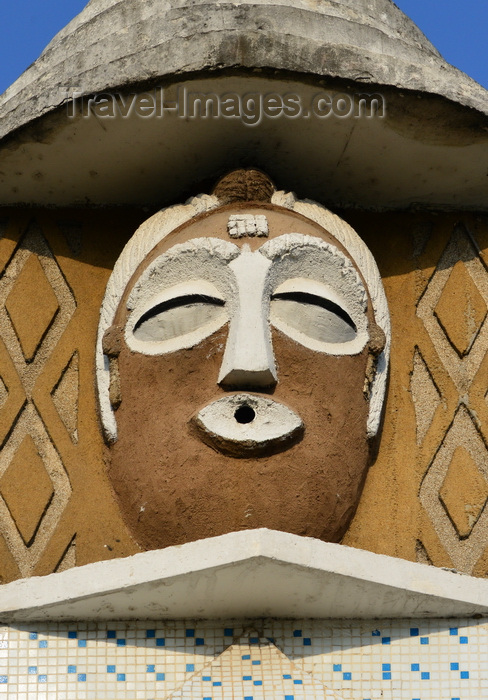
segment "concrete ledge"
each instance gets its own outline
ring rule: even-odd
[[[128,558],[91,564],[60,573],[12,582],[0,588],[0,620],[4,622],[43,620],[121,619],[230,618],[278,617],[287,618],[383,618],[488,616],[488,581],[394,558],[276,531],[259,529],[233,533],[175,547],[135,555]]]

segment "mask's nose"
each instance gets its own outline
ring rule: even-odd
[[[228,265],[233,270],[237,284],[237,299],[232,310],[228,337],[218,380],[219,385],[227,389],[236,388],[249,390],[273,387],[277,382],[277,377],[268,321],[269,307],[269,296],[265,291],[267,272],[270,266],[270,261],[257,252],[242,251],[240,255]]]

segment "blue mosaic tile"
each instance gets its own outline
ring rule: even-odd
[[[421,679],[424,680],[429,680],[430,678],[430,673],[428,672],[421,672]]]
[[[212,680],[211,676],[203,676],[202,679],[202,681],[209,682]]]
[[[389,672],[383,672],[382,674],[382,678],[385,680],[390,680],[391,678],[391,673]]]
[[[116,643],[118,647],[126,646],[126,640],[122,638],[120,638],[116,640]]]
[[[423,645],[428,645],[429,643],[429,638],[427,637],[421,637],[420,640],[420,644]]]
[[[68,675],[69,674],[75,674],[76,672],[77,667],[74,665],[69,665],[67,668]]]
[[[309,638],[303,638],[303,645],[306,646],[311,646],[311,639]]]
[[[155,630],[151,629],[147,630],[146,631],[146,638],[154,638],[156,633]]]
[[[253,660],[252,663],[252,665],[261,665],[261,661],[259,660]]]
[[[37,675],[37,666],[29,666],[28,669],[28,674],[31,675]]]
[[[382,637],[381,641],[383,645],[390,645],[391,641],[391,638],[389,637]]]
[[[29,639],[32,640],[37,640],[38,636],[39,635],[35,632],[31,632],[30,634],[29,632]]]
[[[249,660],[251,658],[249,653],[244,655],[243,655],[240,657],[244,660]]]
[[[118,682],[124,682],[126,679],[126,675],[123,673],[118,673],[116,677]]]
[[[164,681],[165,679],[165,674],[163,673],[157,673],[156,676],[156,681]]]
[[[333,664],[333,671],[338,672],[342,671],[342,665],[340,664]]]
[[[411,628],[410,631],[410,635],[411,637],[415,636],[419,636],[419,629],[417,628]]]
[[[218,681],[215,681],[211,684],[214,686],[220,686],[218,687],[222,686],[222,682]]]
[[[381,632],[378,630],[373,630],[371,634],[373,635],[371,636],[381,636]]]
[[[116,671],[116,666],[114,665],[107,665],[107,673],[115,673]]]
[[[461,679],[468,679],[469,677],[469,672],[465,671],[461,671],[460,676]]]
[[[155,665],[149,664],[151,665],[147,665],[146,670],[149,673],[154,673],[155,671]]]
[[[47,648],[48,646],[48,641],[46,640],[42,640],[40,641],[39,642],[39,648]]]
[[[456,627],[452,627],[454,628],[450,628],[449,632],[450,636],[453,636],[458,635],[458,628]]]
[[[352,678],[352,674],[349,672],[344,672],[343,675],[343,680],[351,680]]]
[[[252,680],[252,676],[248,675],[244,676],[243,675],[243,680],[246,681],[250,681]]]
[[[108,630],[107,633],[107,639],[115,639],[116,637],[116,631],[112,630]]]
[[[420,669],[420,665],[417,663],[412,663],[411,666],[411,671],[419,671]]]
[[[234,632],[233,628],[225,628],[224,631],[224,636],[228,637],[232,637],[234,636]]]
[[[296,637],[302,637],[302,630],[294,630],[293,632],[293,636]]]
[[[452,662],[450,665],[450,669],[453,670],[459,670],[459,664],[455,662]]]
[[[41,683],[47,683],[47,675],[42,674],[38,676],[38,682]]]
[[[86,674],[82,673],[81,673],[79,674],[78,674],[77,678],[79,682],[86,682]]]
[[[382,671],[391,671],[391,664],[387,663],[383,663],[382,666]]]
[[[195,645],[198,646],[203,646],[205,644],[205,640],[202,638],[196,638],[195,641]]]
[[[78,647],[79,647],[83,648],[87,646],[87,641],[82,639],[79,639],[78,642]]]
[[[186,629],[186,631],[185,633],[187,638],[191,638],[195,636],[195,630],[193,629]]]
[[[466,636],[460,636],[459,640],[460,644],[468,644],[469,642],[468,637]]]
[[[8,683],[8,676],[4,675],[0,675],[0,684],[4,684]]]
[[[195,668],[194,664],[190,663],[188,664],[186,664],[186,672],[194,672]]]
[[[156,646],[159,647],[164,647],[165,645],[165,639],[163,638],[156,638]]]
[[[77,631],[68,631],[68,638],[71,639],[76,639],[78,634]]]

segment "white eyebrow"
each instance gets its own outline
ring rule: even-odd
[[[270,240],[263,244],[257,251],[272,261],[285,257],[296,252],[297,248],[303,250],[313,248],[321,250],[338,259],[342,268],[341,272],[344,277],[349,277],[352,287],[361,292],[361,303],[366,306],[368,298],[367,293],[362,280],[356,268],[351,260],[340,250],[335,246],[325,241],[318,237],[296,233],[287,233]]]
[[[208,253],[210,259],[215,259],[226,265],[241,254],[241,249],[233,243],[218,238],[202,237],[189,240],[184,243],[174,245],[165,252],[153,260],[143,271],[134,284],[127,300],[127,309],[132,310],[135,306],[140,295],[144,293],[145,287],[150,280],[162,276],[165,288],[185,280],[185,266],[193,254],[201,252]],[[168,265],[173,265],[173,274],[168,274]]]

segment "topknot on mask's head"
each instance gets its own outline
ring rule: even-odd
[[[222,204],[226,204],[234,202],[265,202],[269,203],[276,189],[272,181],[269,176],[259,170],[250,168],[251,169],[241,169],[235,170],[227,174],[218,181],[213,190],[212,194],[217,197]]]

